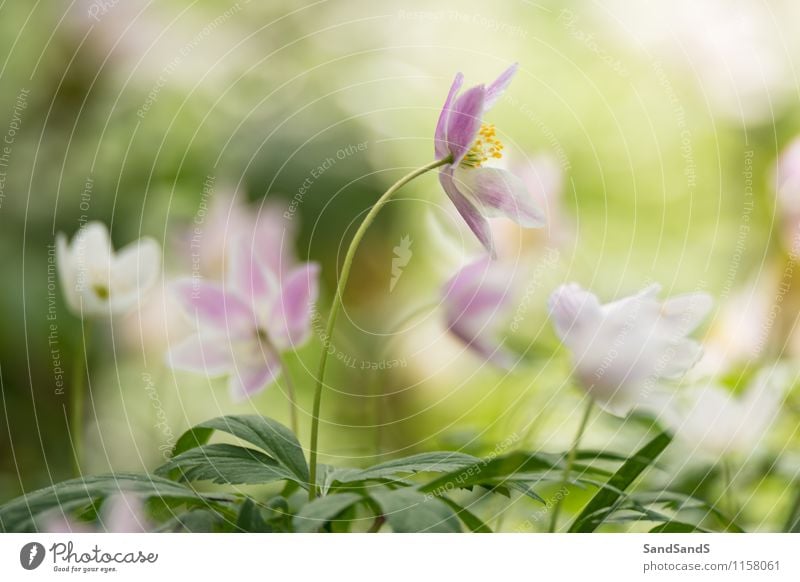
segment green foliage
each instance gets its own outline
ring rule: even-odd
[[[122,474],[71,480],[28,495],[0,507],[0,525],[3,531],[34,531],[48,511],[60,510],[82,521],[94,521],[104,500],[121,492],[137,495],[147,502],[148,519],[157,524],[156,531],[185,532],[338,532],[361,531],[425,532],[492,532],[480,515],[487,496],[509,497],[515,494],[530,498],[532,503],[546,504],[537,489],[561,482],[567,454],[516,451],[483,459],[457,452],[443,451],[417,454],[364,468],[319,466],[319,497],[308,502],[308,469],[300,445],[289,429],[269,418],[243,415],[215,418],[193,427],[178,439],[172,458],[150,475]],[[569,486],[598,489],[569,530],[588,533],[603,524],[622,524],[640,521],[654,522],[653,532],[709,531],[713,520],[720,530],[735,531],[739,529],[710,504],[675,491],[632,491],[635,480],[653,465],[672,437],[661,433],[629,457],[608,451],[577,451]],[[224,485],[267,485],[256,494],[201,493],[192,486],[200,481]],[[226,443],[208,443],[215,431],[225,433],[258,448]]]

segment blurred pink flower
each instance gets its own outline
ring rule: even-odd
[[[576,284],[562,285],[550,296],[549,307],[557,334],[573,355],[574,377],[598,404],[610,413],[623,416],[648,397],[648,393],[661,378],[679,378],[696,363],[702,352],[700,345],[686,336],[698,326],[711,309],[712,299],[706,293],[690,293],[659,302],[656,297],[660,290],[660,285],[651,285],[635,295],[602,305],[596,296]]]
[[[449,331],[481,358],[507,369],[512,368],[516,359],[513,354],[503,346],[502,329],[506,326],[515,295],[511,273],[506,265],[491,261],[490,257],[485,256],[463,267],[446,283],[442,291],[442,302],[445,320]]]
[[[518,65],[514,64],[489,85],[478,85],[459,94],[463,81],[463,74],[457,73],[441,112],[435,131],[435,154],[437,159],[451,157],[452,161],[441,169],[439,176],[441,185],[466,223],[486,249],[494,256],[495,249],[487,217],[504,216],[527,228],[541,227],[544,223],[544,216],[520,179],[504,169],[483,166],[486,161],[502,157],[503,146],[497,137],[494,126],[482,122],[483,115],[497,102],[515,75]]]
[[[780,232],[784,247],[795,257],[800,256],[800,137],[797,137],[785,148],[777,161],[775,169],[775,182],[774,186],[776,193],[780,224]]]
[[[257,203],[248,204],[245,195],[232,187],[224,185],[214,190],[206,209],[201,208],[182,236],[179,251],[182,255],[191,259],[191,266],[207,277],[223,277],[224,264],[235,241],[247,237],[259,251],[261,261],[274,273],[285,273],[296,264],[294,247],[297,227],[297,218],[289,219],[285,217],[286,203],[280,200],[268,199],[261,204]]]
[[[234,247],[225,285],[187,279],[175,283],[176,296],[185,314],[196,326],[196,333],[169,350],[167,361],[172,368],[212,376],[229,374],[229,393],[234,400],[240,401],[261,391],[279,377],[281,370],[280,353],[300,346],[309,339],[311,328],[312,307],[317,298],[319,267],[313,263],[303,263],[284,274],[272,270],[254,251],[250,237],[245,237]]]

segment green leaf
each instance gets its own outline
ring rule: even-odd
[[[257,484],[285,480],[299,481],[297,477],[281,464],[260,451],[229,444],[209,444],[188,450],[174,457],[155,471],[156,475],[190,481],[209,481],[222,484]]]
[[[607,486],[596,493],[570,527],[569,532],[591,533],[602,523],[611,512],[612,513],[626,490],[643,471],[653,463],[672,440],[672,436],[665,432],[658,435],[631,456],[608,481]]]
[[[50,487],[32,492],[0,506],[0,531],[11,532],[34,531],[37,518],[47,511],[63,507],[72,510],[85,506],[97,504],[106,497],[124,492],[138,494],[145,498],[159,498],[197,506],[208,506],[220,502],[231,501],[231,497],[224,495],[202,495],[180,484],[156,476],[128,473],[121,473],[108,475],[84,477],[63,482]]]
[[[172,454],[176,456],[184,452],[207,443],[215,430],[228,433],[260,448],[288,469],[306,487],[309,482],[309,472],[302,448],[295,435],[285,426],[270,418],[254,415],[233,415],[215,418],[199,424],[183,434],[178,440]]]
[[[457,452],[431,452],[418,454],[382,463],[363,470],[353,469],[338,469],[332,476],[333,480],[340,483],[347,483],[395,476],[404,473],[431,472],[446,472],[460,469],[481,461],[473,456]]]
[[[429,532],[434,533],[459,533],[461,529],[456,514],[448,505],[438,498],[430,495],[425,495],[415,490],[407,488],[390,491],[375,491],[369,496],[379,505],[384,516],[394,532],[403,533]]]
[[[491,528],[467,509],[445,496],[438,498],[456,512],[456,514],[463,523],[474,533],[492,533]]]
[[[239,530],[243,532],[270,533],[273,531],[263,518],[260,510],[251,498],[247,498],[240,510],[237,520],[236,525]]]
[[[505,481],[514,482],[523,481],[522,476],[527,473],[536,473],[549,472],[561,468],[561,456],[548,455],[536,453],[515,452],[508,455],[498,457],[488,460],[481,460],[448,473],[424,485],[419,489],[424,493],[431,493],[440,494],[456,488],[465,488],[487,483],[492,484],[509,484]]]
[[[652,533],[691,533],[708,531],[688,523],[675,521],[668,521],[652,528],[649,532]]]
[[[350,493],[346,492],[338,494],[325,496],[317,499],[303,506],[294,519],[294,527],[297,532],[307,533],[316,531],[345,511],[354,505],[364,500],[362,496],[355,493]]]

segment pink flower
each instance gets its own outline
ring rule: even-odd
[[[451,158],[451,162],[443,167],[439,174],[440,184],[466,223],[486,249],[494,256],[495,250],[488,217],[504,216],[527,228],[541,227],[544,223],[544,216],[520,179],[506,170],[484,166],[485,162],[502,157],[503,144],[497,138],[494,126],[482,122],[483,115],[500,99],[519,67],[515,63],[489,85],[478,85],[459,94],[463,81],[463,74],[457,73],[441,112],[435,131],[435,154],[437,159]]]
[[[781,227],[781,234],[785,248],[795,256],[800,255],[800,136],[786,147],[777,162],[775,170],[775,187]]]
[[[442,302],[446,323],[449,331],[481,358],[507,369],[512,368],[517,358],[503,346],[502,330],[506,327],[507,317],[515,295],[515,289],[511,281],[513,275],[505,265],[491,261],[490,257],[485,256],[467,265],[458,271],[445,285],[442,292],[443,298]]]
[[[177,282],[175,288],[177,298],[185,314],[196,325],[196,333],[171,349],[166,360],[172,368],[211,376],[229,375],[229,393],[234,400],[241,401],[259,392],[279,377],[281,372],[280,353],[301,346],[309,339],[311,328],[312,306],[317,297],[319,266],[313,263],[301,264],[282,274],[269,268],[260,255],[254,256],[251,240],[244,236],[234,248],[225,285],[188,279]]]

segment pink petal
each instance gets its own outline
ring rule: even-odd
[[[461,269],[445,286],[443,302],[446,321],[449,331],[457,337],[481,357],[505,368],[511,367],[515,361],[513,355],[504,349],[498,335],[497,321],[502,320],[505,311],[511,304],[513,296],[510,273],[499,271],[489,257],[483,257]]]
[[[250,236],[245,235],[238,237],[232,248],[228,279],[229,290],[242,299],[245,305],[251,307],[251,314],[261,306],[268,305],[277,292],[277,284],[274,274],[265,267],[259,257],[260,250],[254,247],[255,243]]]
[[[486,90],[483,85],[470,88],[457,98],[453,106],[447,121],[446,136],[447,148],[452,153],[454,166],[459,163],[475,141],[481,122],[485,99]]]
[[[298,347],[307,341],[311,331],[311,319],[313,312],[313,306],[318,296],[318,288],[319,266],[314,263],[307,263],[292,270],[282,282],[280,297],[273,307],[273,311],[270,320],[270,330],[271,339],[279,349],[289,349]]]
[[[493,258],[496,255],[490,227],[489,223],[471,201],[464,196],[456,186],[453,180],[451,168],[439,172],[439,178],[441,185],[459,213],[469,227]]]
[[[294,246],[297,233],[298,223],[297,217],[289,218],[285,216],[288,207],[285,202],[279,202],[268,198],[260,209],[255,221],[254,242],[258,257],[263,265],[276,276],[287,273],[296,263],[295,250]]]
[[[237,366],[230,378],[228,383],[229,395],[234,402],[241,402],[261,392],[279,376],[281,371],[280,362],[275,354],[264,351],[261,359]]]
[[[454,172],[454,181],[461,192],[475,201],[484,215],[489,217],[500,216],[508,218],[525,228],[535,228],[543,226],[545,222],[545,215],[526,188],[523,182],[512,173],[502,169],[489,167],[459,168]]]
[[[209,338],[204,338],[198,334],[191,336],[169,350],[167,357],[167,364],[173,369],[203,374],[210,377],[221,375],[230,369],[232,362],[231,355],[227,340],[219,337]]]
[[[509,67],[492,83],[487,87],[486,98],[484,104],[484,111],[489,110],[503,94],[513,79],[519,67],[518,63],[514,63]]]
[[[196,324],[200,330],[206,330],[216,334],[225,333],[231,338],[244,336],[255,327],[252,312],[242,301],[232,294],[225,292],[220,286],[186,279],[176,282],[173,287],[175,296],[184,312],[190,320]]]
[[[447,156],[450,152],[447,142],[447,124],[451,111],[452,104],[463,83],[463,76],[460,72],[456,74],[444,104],[437,123],[435,131],[435,154],[437,159],[441,159]]]

